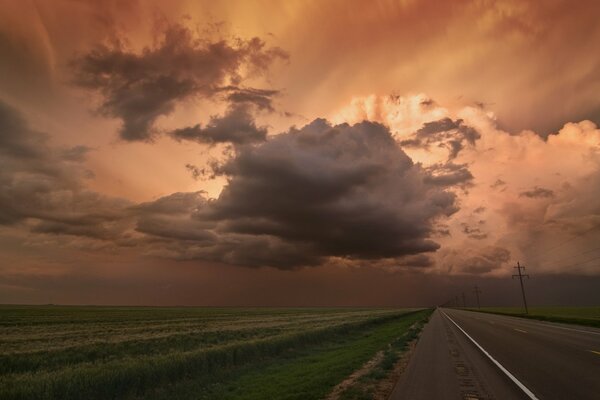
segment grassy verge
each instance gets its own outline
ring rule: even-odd
[[[390,393],[385,392],[381,394],[380,383],[385,380],[390,378],[394,369],[398,367],[398,363],[402,355],[407,349],[409,345],[413,340],[417,339],[430,314],[429,312],[425,317],[419,320],[403,333],[397,336],[387,347],[378,363],[367,373],[358,378],[354,383],[340,393],[339,400],[363,400],[372,399],[377,392],[378,398],[382,397],[387,398]]]
[[[529,314],[525,314],[523,308],[510,308],[506,307],[502,308],[498,307],[494,308],[473,309],[469,309],[473,311],[520,317],[545,321],[580,325],[600,328],[600,307],[537,307],[529,309]]]
[[[247,400],[270,399],[295,400],[318,399],[323,398],[340,382],[370,359],[378,352],[388,347],[393,343],[395,347],[400,347],[399,336],[408,331],[410,326],[427,318],[432,310],[424,310],[387,320],[382,323],[364,326],[342,334],[333,334],[326,340],[316,345],[288,350],[280,355],[244,367],[222,369],[209,376],[184,380],[170,385],[157,388],[152,393],[148,392],[138,398],[167,399],[232,399]],[[387,364],[380,367],[385,368]]]

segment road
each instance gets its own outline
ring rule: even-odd
[[[538,399],[543,400],[564,399],[600,399],[600,329],[545,322],[513,317],[451,309],[437,309],[424,329],[407,368],[395,388],[390,399],[422,400],[427,399],[453,400],[498,399]]]

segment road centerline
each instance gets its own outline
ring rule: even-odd
[[[513,330],[523,333],[528,333],[527,331],[516,328],[513,328]]]
[[[494,358],[476,341],[450,317],[444,311],[440,310],[441,313],[447,318],[472,342],[506,375],[532,400],[539,400],[531,390],[529,389],[522,383],[511,373]]]

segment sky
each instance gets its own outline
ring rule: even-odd
[[[464,292],[474,305],[473,286],[481,287],[483,305],[519,305],[520,288],[512,276],[517,261],[526,266],[531,305],[596,305],[600,303],[600,60],[597,53],[600,42],[600,5],[594,1],[418,1],[166,1],[0,0],[0,303],[250,306],[419,306],[440,304]]]

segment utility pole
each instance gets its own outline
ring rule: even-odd
[[[466,305],[465,294],[466,293],[462,292],[462,296],[463,308],[466,308]]]
[[[454,303],[456,308],[460,307],[459,305],[459,301],[458,296],[455,296],[455,301]]]
[[[522,269],[524,272],[525,268],[526,267],[522,266],[521,266],[519,262],[517,262],[517,266],[513,268],[518,269],[518,274],[513,274],[512,276],[513,280],[515,277],[519,277],[520,281],[521,288],[524,305],[525,309],[525,313],[528,314],[528,309],[524,288],[523,281],[523,277],[527,277],[529,280],[529,275],[527,274],[522,274]]]
[[[478,310],[479,309],[481,308],[480,305],[479,294],[482,293],[480,289],[479,289],[477,285],[475,285],[474,289],[474,293],[476,294]]]

